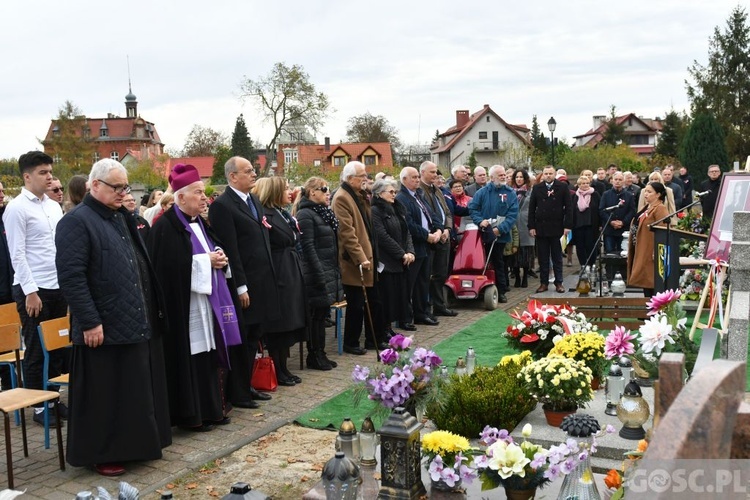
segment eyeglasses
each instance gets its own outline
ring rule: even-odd
[[[112,188],[115,193],[120,195],[124,194],[128,194],[131,192],[131,188],[128,184],[122,185],[113,185],[101,179],[96,179],[100,182]]]
[[[49,190],[54,193],[64,192],[64,188],[62,187],[56,187]]]
[[[323,193],[327,193],[329,189],[328,186],[323,186],[316,189]]]
[[[389,190],[385,192],[388,192],[386,193],[392,194],[396,194],[396,191],[394,190]]]

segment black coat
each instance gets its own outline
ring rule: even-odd
[[[267,334],[265,339],[269,342],[275,339],[268,338],[271,334],[293,332],[307,326],[307,302],[305,290],[305,284],[299,255],[296,248],[297,242],[297,234],[289,225],[285,218],[275,209],[265,208],[265,216],[270,227],[269,235],[273,266],[275,270],[276,283],[263,283],[264,288],[269,291],[275,289],[282,300],[282,307],[283,313],[277,321],[263,322],[263,331]],[[293,344],[298,338],[291,338],[283,340],[289,345]]]
[[[280,299],[275,286],[276,274],[273,265],[268,231],[263,224],[264,209],[255,197],[251,196],[261,220],[256,220],[252,215],[248,206],[230,187],[210,205],[209,218],[212,228],[223,243],[222,247],[228,259],[236,287],[247,286],[250,299],[250,306],[242,310],[245,323],[251,325],[277,320],[281,316]]]
[[[533,187],[530,196],[528,229],[536,229],[536,237],[561,237],[564,233],[564,228],[573,229],[573,208],[569,185],[558,180],[554,180],[549,195],[545,182],[541,182]]]
[[[403,258],[404,254],[415,252],[411,236],[408,229],[405,215],[406,209],[399,200],[395,200],[393,205],[379,198],[375,198],[372,207],[372,215],[375,234],[378,243],[380,262],[384,264],[384,272],[393,273],[400,273],[404,271]]]
[[[577,206],[578,200],[578,194],[573,195],[572,200],[574,219],[573,228],[590,226],[594,228],[594,230],[598,231],[600,227],[601,223],[599,215],[599,207],[601,198],[598,192],[595,191],[591,194],[589,206],[584,212],[580,212]]]
[[[141,287],[136,285],[142,280],[130,245],[123,244],[123,234],[120,230],[122,224],[116,220],[115,214],[125,220],[136,251],[148,262],[146,250],[136,228],[134,220],[125,208],[114,211],[101,203],[88,194],[81,203],[61,219],[56,230],[56,264],[60,288],[70,308],[72,333],[70,338],[74,344],[84,345],[83,332],[103,324],[105,345],[137,343],[149,340],[153,334],[147,311],[154,313],[153,317],[164,320],[163,305],[160,301],[161,293],[149,262],[150,283],[158,300],[156,304],[148,302]]]
[[[616,205],[621,205],[611,212],[611,216],[610,222],[618,220],[622,222],[622,228],[616,229],[609,224],[604,228],[604,234],[612,236],[621,236],[624,231],[628,230],[636,213],[636,201],[631,192],[623,188],[619,192],[612,188],[604,193],[601,198],[599,206],[601,224],[604,225],[610,217],[610,212],[605,211],[605,209]]]
[[[13,269],[3,221],[2,216],[5,210],[4,206],[0,208],[0,296],[0,304],[10,303],[13,302],[11,287],[14,279],[14,273]]]
[[[343,300],[343,289],[338,259],[338,247],[337,236],[329,224],[312,209],[315,203],[303,197],[300,203],[296,217],[301,231],[300,238],[302,265],[309,305],[314,308],[325,308],[336,302]]]

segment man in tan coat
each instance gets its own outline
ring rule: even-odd
[[[364,320],[366,335],[365,345],[369,348],[385,348],[383,335],[377,335],[377,346],[374,341],[375,337],[365,311],[365,297],[362,287],[361,267],[373,322],[375,322],[375,332],[381,332],[383,325],[379,325],[379,302],[374,285],[377,267],[376,246],[370,213],[370,205],[362,190],[367,177],[365,165],[354,160],[345,165],[341,174],[341,187],[336,191],[331,204],[334,212],[339,221],[338,236],[339,262],[347,305],[344,330],[344,352],[361,356],[368,351],[359,345]]]

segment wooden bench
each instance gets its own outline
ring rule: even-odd
[[[612,330],[615,325],[624,327],[630,330],[637,330],[649,318],[647,303],[648,299],[641,297],[549,297],[545,297],[536,299],[544,304],[555,305],[568,305],[574,307],[579,312],[583,313],[589,321],[601,330]]]

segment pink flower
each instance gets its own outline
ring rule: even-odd
[[[408,350],[411,345],[413,340],[412,337],[406,337],[400,334],[393,336],[389,341],[389,345],[396,350]]]
[[[680,298],[681,294],[680,290],[667,290],[653,296],[648,302],[647,305],[649,309],[648,315],[654,315],[672,302]]]
[[[635,351],[634,345],[632,341],[636,338],[622,326],[616,326],[610,333],[605,340],[605,355],[607,359],[612,359],[627,354],[633,354]]]

